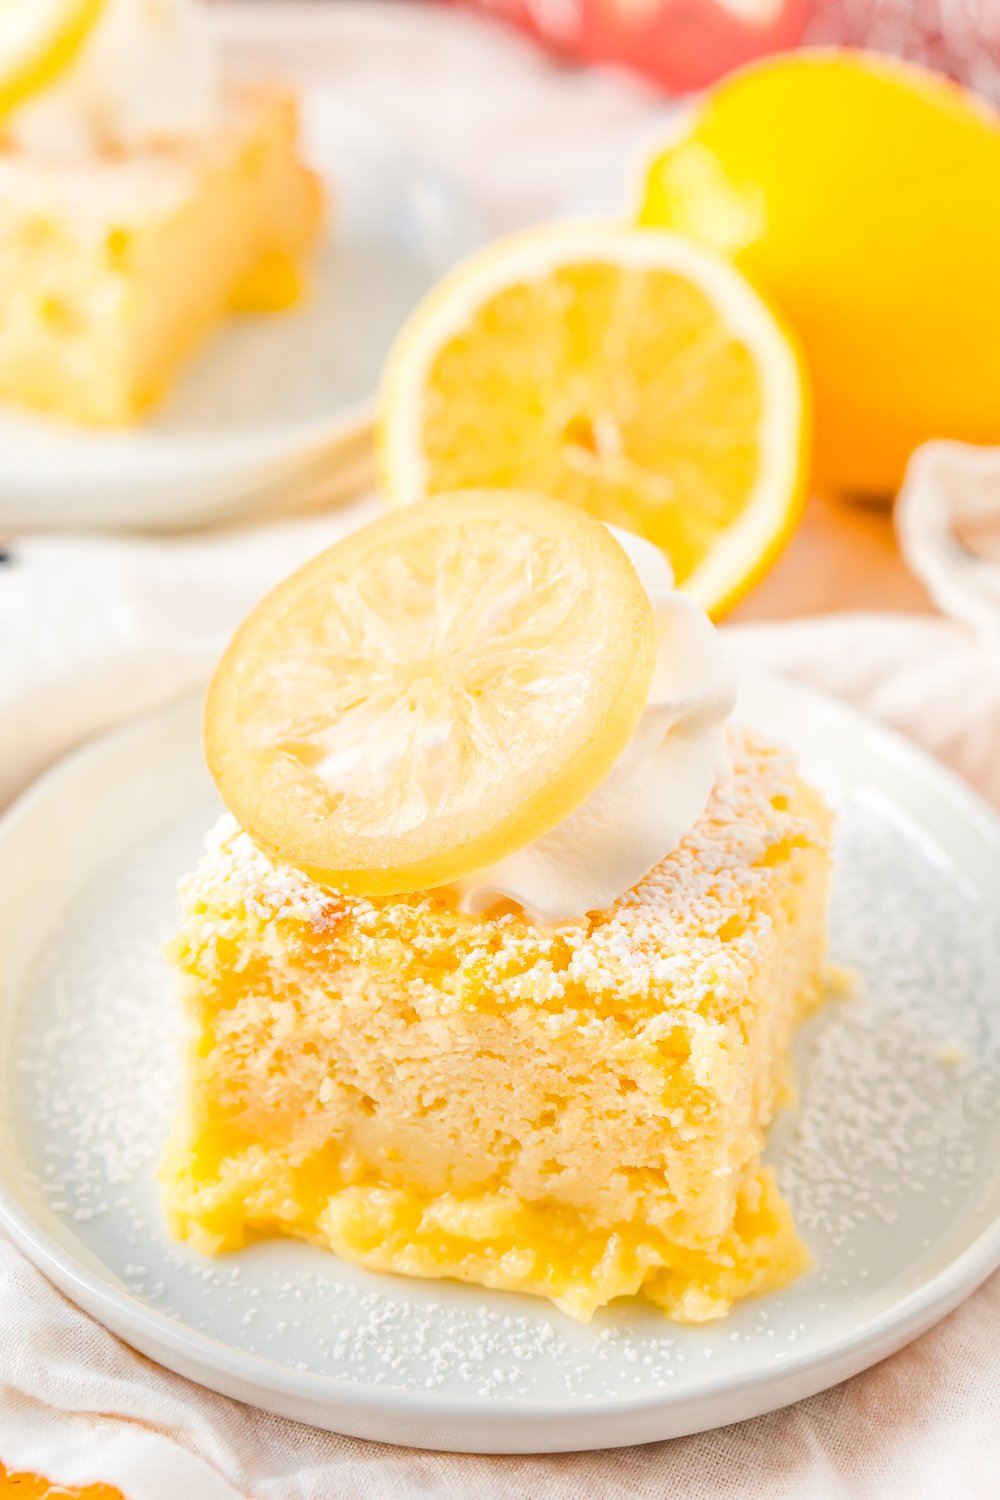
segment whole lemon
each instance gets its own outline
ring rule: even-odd
[[[919,442],[936,437],[1000,443],[1000,117],[973,96],[932,72],[869,54],[826,50],[781,56],[736,73],[696,104],[648,171],[639,221],[683,232],[729,256],[798,333],[805,350],[815,396],[815,481],[825,487],[864,493],[890,492],[899,484],[908,455]]]

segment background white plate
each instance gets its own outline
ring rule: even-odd
[[[83,526],[172,527],[215,520],[270,501],[299,481],[310,484],[340,444],[368,422],[383,360],[402,321],[427,289],[482,237],[473,216],[446,183],[418,162],[378,123],[325,93],[309,93],[301,100],[305,154],[326,183],[330,212],[311,264],[309,294],[289,312],[229,318],[183,371],[168,399],[138,426],[117,431],[91,431],[0,404],[0,527]]]
[[[819,1266],[786,1291],[746,1304],[717,1325],[679,1328],[639,1302],[620,1303],[581,1328],[537,1299],[367,1273],[308,1246],[273,1241],[210,1263],[168,1241],[153,1176],[174,1099],[177,1015],[158,947],[176,922],[175,880],[192,866],[218,805],[201,763],[197,704],[186,700],[80,751],[36,786],[0,826],[0,1219],[27,1253],[68,1295],[145,1353],[209,1386],[289,1416],[352,1434],[430,1447],[487,1451],[542,1451],[636,1443],[729,1423],[811,1394],[882,1358],[941,1316],[1000,1263],[1000,921],[1000,832],[987,808],[927,758],[837,705],[789,685],[754,684],[742,705],[749,720],[791,741],[840,813],[831,956],[860,972],[858,996],[832,1002],[810,1024],[797,1049],[802,1105],[779,1120],[770,1151]]]

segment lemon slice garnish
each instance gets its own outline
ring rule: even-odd
[[[626,554],[604,526],[584,513],[536,494],[460,493],[389,514],[323,553],[268,594],[238,630],[211,682],[206,709],[206,757],[223,799],[244,829],[272,856],[303,868],[326,885],[357,894],[390,894],[439,886],[495,862],[555,826],[602,781],[633,734],[646,700],[654,659],[653,609]]]
[[[0,119],[49,86],[74,60],[100,18],[107,0],[0,0]]]
[[[648,538],[668,553],[679,585],[716,616],[736,600],[774,559],[801,514],[806,469],[806,402],[800,362],[786,334],[746,280],[718,257],[677,236],[651,230],[560,226],[529,231],[487,248],[451,274],[416,310],[390,357],[380,404],[380,450],[385,488],[396,502],[406,504],[440,492],[467,487],[527,488],[553,495]]]

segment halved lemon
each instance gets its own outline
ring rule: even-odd
[[[602,781],[633,734],[647,697],[655,652],[652,607],[624,550],[598,520],[537,494],[460,493],[387,515],[317,557],[267,595],[237,631],[209,687],[205,726],[207,761],[224,800],[243,828],[272,856],[299,866],[328,886],[358,894],[391,894],[439,886],[492,863],[556,825]]]
[[[669,555],[679,585],[716,616],[744,592],[774,558],[800,516],[806,472],[807,405],[801,364],[793,344],[756,292],[732,266],[681,237],[654,230],[566,226],[526,232],[488,248],[454,271],[413,314],[389,359],[380,404],[380,462],[388,497],[401,505],[463,487],[527,488],[552,495],[655,541]]]
[[[66,68],[71,65],[99,19],[107,0],[0,0],[0,117],[10,112],[44,89]]]

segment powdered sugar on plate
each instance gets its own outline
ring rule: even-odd
[[[98,1267],[108,1286],[243,1355],[263,1384],[275,1367],[336,1379],[357,1390],[428,1393],[441,1402],[472,1396],[513,1408],[556,1398],[599,1405],[702,1392],[776,1368],[842,1337],[950,1264],[996,1215],[1000,1121],[1000,936],[982,887],[886,789],[893,776],[865,778],[816,756],[811,770],[838,811],[831,959],[857,974],[808,1024],[798,1044],[799,1106],[778,1120],[770,1152],[818,1267],[784,1292],[740,1306],[720,1324],[675,1326],[641,1303],[621,1303],[582,1328],[531,1298],[371,1274],[304,1245],[274,1241],[213,1261],[171,1243],[162,1222],[155,1174],[177,1088],[178,1014],[160,947],[177,920],[176,880],[193,866],[217,808],[198,767],[195,712],[163,750],[177,786],[162,806],[93,866],[73,900],[54,900],[46,936],[6,998],[13,1008],[11,1042],[0,1062],[10,1085],[4,1186],[66,1255]],[[81,805],[81,837],[99,814]],[[105,814],[118,795],[109,784]]]

